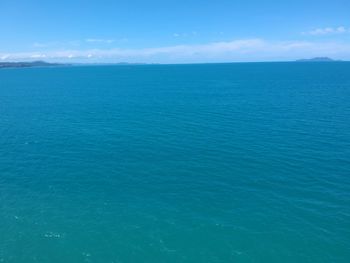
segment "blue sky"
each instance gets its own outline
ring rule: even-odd
[[[97,1],[81,0],[62,0],[58,1],[38,0],[0,0],[0,60],[38,60],[80,62],[138,62],[173,63],[292,60],[299,58],[318,56],[328,56],[338,59],[350,60],[350,0],[296,0],[292,1],[262,0],[151,0],[147,1],[135,0],[101,0]]]

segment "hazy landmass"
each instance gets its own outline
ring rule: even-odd
[[[38,67],[48,67],[61,66],[70,65],[68,64],[54,63],[50,63],[42,61],[35,61],[31,62],[0,62],[0,68],[19,68]]]
[[[340,60],[335,60],[331,58],[327,57],[314,57],[316,58],[304,59],[295,60],[298,62],[331,62],[342,61]]]
[[[71,64],[65,63],[53,63],[42,61],[33,61],[29,62],[0,62],[0,69],[3,68],[21,68],[42,67],[49,67],[70,66],[103,66],[124,65],[156,65],[159,63],[136,63],[138,62],[133,63],[127,62],[105,63],[75,63]],[[301,59],[294,61],[297,62],[338,62],[343,60],[335,60],[331,58],[327,57],[314,57],[316,58],[305,59]]]
[[[106,66],[127,65],[150,65],[159,64],[157,63],[151,63],[133,62],[114,62],[116,63],[108,62],[94,62],[90,63],[75,63],[71,65],[82,66]]]

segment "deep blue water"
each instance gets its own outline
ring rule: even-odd
[[[294,262],[350,262],[350,63],[259,63],[237,64],[115,66],[14,69],[0,69],[0,262],[19,263],[43,262],[160,263]]]

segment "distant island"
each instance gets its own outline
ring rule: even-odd
[[[335,60],[331,58],[327,57],[314,57],[316,58],[306,59],[300,59],[295,61],[298,62],[331,62],[342,61],[340,60]]]
[[[50,63],[42,61],[34,61],[32,62],[0,62],[0,69],[3,68],[19,68],[38,67],[48,67],[61,66],[65,66],[70,64],[52,63]]]
[[[153,65],[158,63],[154,63],[148,64],[150,63],[133,62],[99,62],[92,62],[90,63],[75,63],[71,65],[80,66],[113,66],[122,65],[120,66],[129,65]]]

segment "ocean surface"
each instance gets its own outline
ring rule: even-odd
[[[229,262],[286,263],[305,262],[350,263],[350,63],[329,63],[253,63],[239,64],[100,66],[13,69],[0,69],[0,262],[19,263],[91,262],[102,263],[225,263]]]

